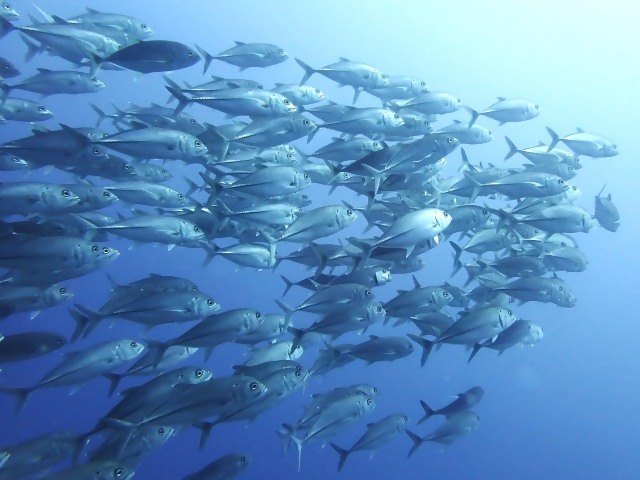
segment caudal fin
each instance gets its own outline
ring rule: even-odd
[[[294,335],[294,339],[293,339],[290,351],[292,354],[295,350],[300,344],[301,343],[304,336],[307,332],[306,331],[301,329],[297,329],[291,326],[287,327],[287,331],[293,335]]]
[[[298,65],[304,69],[305,73],[299,85],[301,86],[305,84],[314,73],[316,73],[316,70],[300,60],[296,58],[295,60]]]
[[[16,415],[20,413],[24,407],[28,398],[30,394],[36,387],[26,388],[18,388],[4,387],[0,387],[0,392],[8,394],[14,396],[16,399]]]
[[[84,332],[89,324],[89,317],[76,310],[69,309],[68,311],[72,317],[76,322],[76,327],[71,337],[71,342],[76,341]]]
[[[468,125],[468,128],[471,128],[479,116],[481,114],[475,110],[470,107],[466,106],[462,106],[471,116],[471,118]]]
[[[510,137],[505,136],[505,140],[507,144],[509,147],[509,151],[505,157],[504,160],[505,161],[509,159],[518,152],[518,150],[514,143],[508,138]]]
[[[450,276],[452,277],[462,268],[462,264],[460,260],[460,257],[463,251],[463,249],[453,241],[448,242],[450,243],[450,244],[453,248],[455,252],[453,270]]]
[[[411,457],[420,446],[425,440],[412,432],[410,430],[406,429],[405,431],[414,443],[408,454],[408,457]]]
[[[425,414],[418,422],[418,424],[421,424],[432,416],[433,416],[434,412],[425,402],[421,400],[420,403],[422,407],[425,412]]]
[[[97,312],[90,309],[79,304],[74,304],[77,310],[79,310],[81,314],[85,316],[86,320],[81,320],[79,315],[77,319],[76,316],[70,309],[70,312],[78,324],[78,326],[72,337],[72,342],[81,326],[81,322],[86,322],[86,327],[83,333],[83,338],[86,338],[96,327],[100,321],[105,317]]]
[[[190,103],[190,99],[183,94],[183,93],[176,89],[170,86],[164,86],[178,101],[178,105],[174,111],[173,116],[177,115]]]
[[[547,149],[547,152],[549,152],[556,146],[559,141],[559,137],[549,126],[545,127],[550,136],[551,136],[552,140]]]
[[[481,347],[482,346],[478,343],[477,343],[473,345],[472,351],[469,358],[467,363],[471,363],[470,362],[476,355],[479,351]]]
[[[108,394],[109,398],[110,397],[115,393],[115,391],[119,385],[120,382],[125,375],[114,373],[105,373],[102,375],[110,381],[110,386]]]
[[[295,311],[295,310],[290,307],[285,303],[278,300],[274,300],[283,311],[284,311],[285,315],[285,320],[287,324],[289,323],[292,316]]]
[[[434,342],[425,339],[416,335],[412,334],[407,334],[407,336],[422,347],[423,349],[421,360],[421,366],[424,366],[433,348]]]
[[[204,63],[203,74],[205,74],[209,67],[214,57],[211,55],[205,50],[197,45],[195,45],[196,49],[197,49],[204,59]]]
[[[280,275],[281,279],[284,281],[286,286],[283,294],[282,297],[286,296],[286,295],[291,288],[291,287],[295,285],[283,275]]]
[[[340,471],[343,467],[346,460],[350,452],[350,451],[343,449],[335,444],[330,442],[331,447],[340,455],[340,458],[338,467],[338,471]]]
[[[204,421],[202,422],[198,422],[194,424],[195,427],[201,430],[201,435],[199,444],[199,448],[202,450],[206,444],[210,436],[212,429],[216,425],[212,422],[208,422]]]

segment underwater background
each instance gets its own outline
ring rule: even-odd
[[[545,125],[562,134],[579,127],[615,140],[620,154],[612,158],[582,159],[584,167],[574,181],[583,194],[575,203],[593,213],[594,199],[605,183],[621,214],[622,226],[614,235],[599,227],[576,237],[589,262],[586,272],[561,274],[578,299],[575,308],[563,309],[551,304],[529,303],[515,309],[519,318],[533,319],[544,328],[544,338],[532,347],[514,348],[499,357],[484,350],[468,366],[462,346],[445,346],[421,368],[417,352],[402,361],[367,366],[358,361],[318,378],[310,377],[305,386],[249,426],[238,422],[217,426],[204,450],[198,450],[199,431],[190,429],[173,438],[136,469],[136,479],[179,479],[226,453],[241,451],[251,454],[253,463],[238,478],[268,479],[299,476],[306,479],[347,478],[390,479],[401,478],[640,479],[640,465],[637,460],[640,386],[638,379],[640,327],[637,320],[639,215],[638,204],[640,142],[638,138],[638,7],[631,2],[467,1],[330,2],[98,1],[91,2],[38,0],[38,8],[65,18],[81,13],[85,6],[144,19],[155,31],[153,39],[166,39],[199,46],[214,54],[232,46],[234,41],[272,43],[283,47],[291,58],[267,69],[250,69],[239,74],[236,67],[214,60],[207,74],[256,80],[269,87],[275,83],[298,83],[303,73],[292,57],[317,67],[336,61],[339,56],[371,64],[388,74],[409,75],[424,79],[432,90],[450,92],[477,110],[494,102],[497,96],[529,99],[540,105],[541,115],[533,120],[501,126],[484,117],[477,122],[493,130],[493,142],[465,147],[471,163],[503,165],[507,135],[520,147],[549,140]],[[356,453],[338,474],[338,454],[316,441],[304,446],[300,473],[293,449],[282,459],[282,442],[275,433],[282,423],[296,421],[311,394],[354,383],[374,383],[381,392],[373,413],[332,440],[344,448],[359,439],[366,424],[399,410],[411,417],[410,429],[424,436],[440,419],[415,427],[422,414],[419,399],[438,407],[474,385],[481,385],[486,396],[474,410],[482,418],[478,429],[449,447],[429,443],[407,460],[411,440],[403,434],[368,461],[366,453]],[[281,298],[284,287],[278,273],[297,280],[306,277],[305,268],[285,261],[276,272],[241,269],[219,257],[203,268],[203,250],[146,245],[129,251],[129,241],[112,237],[109,242],[122,253],[114,263],[85,277],[65,282],[75,294],[72,302],[98,309],[104,302],[111,287],[104,273],[123,284],[153,273],[189,278],[226,309],[252,307],[266,313],[281,313],[274,300]],[[45,433],[65,430],[87,432],[118,400],[107,396],[108,380],[96,378],[70,397],[68,387],[34,391],[21,415],[14,415],[14,398],[0,395],[0,446],[8,446]],[[168,96],[159,72],[136,79],[132,72],[99,71],[106,88],[90,95],[56,95],[43,101],[55,116],[42,125],[95,126],[96,117],[88,102],[111,112],[111,105],[164,103]],[[69,337],[75,327],[66,303],[30,319],[24,312],[0,322],[1,334],[50,329]],[[62,355],[56,352],[42,358],[2,366],[0,381],[3,386],[34,385]],[[67,69],[66,61],[42,54],[23,64],[26,48],[16,33],[0,39],[0,52],[25,74],[35,73],[35,68]],[[247,347],[229,342],[218,347],[206,364],[200,352],[188,360],[222,377],[248,358]],[[437,285],[450,278],[451,248],[444,244],[422,256],[427,266],[415,274],[423,285]],[[104,321],[91,336],[64,348],[79,349],[120,336],[140,339],[141,326],[121,320],[111,327]],[[305,191],[313,199],[313,208],[347,201],[361,208],[367,201],[340,187],[329,197],[327,187],[313,185]],[[350,105],[353,91],[316,74],[307,84],[320,88],[333,101]],[[188,188],[182,177],[198,180],[199,165],[166,164],[174,178],[165,184],[183,192]],[[414,285],[410,275],[399,275],[376,293],[381,302]],[[8,122],[0,127],[0,144],[29,134],[29,123]],[[195,84],[205,82],[200,64],[170,74],[170,78]],[[196,104],[186,112],[215,125],[229,122],[219,113]],[[71,175],[39,169],[28,180],[71,183]],[[321,130],[308,147],[304,138],[293,143],[308,153],[327,143],[333,134]],[[149,336],[166,340],[183,332],[183,325],[160,326]],[[15,24],[27,25],[28,14],[39,15],[30,2],[12,1],[22,18]],[[409,330],[376,324],[366,333],[403,335]],[[367,224],[362,216],[339,237],[358,236]],[[454,175],[460,162],[460,151],[453,152],[443,173]],[[294,306],[306,298],[305,290],[293,289],[285,301]],[[0,172],[1,182],[22,180],[22,172]],[[380,106],[376,98],[362,94],[356,106]],[[315,346],[299,360],[308,368],[315,357]],[[455,118],[466,121],[469,115],[461,109],[437,125]],[[124,388],[143,382],[138,377],[122,380]],[[286,252],[297,249],[290,244],[281,247]],[[462,285],[462,274],[451,283]]]

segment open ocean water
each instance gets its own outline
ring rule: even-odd
[[[306,478],[429,479],[640,479],[637,448],[640,425],[637,404],[640,397],[637,306],[639,260],[636,235],[640,230],[637,202],[640,149],[638,145],[638,7],[631,2],[519,1],[278,2],[150,1],[37,1],[38,8],[66,19],[85,12],[85,7],[136,17],[155,31],[150,40],[172,40],[216,54],[233,46],[235,41],[272,43],[284,49],[290,58],[267,68],[250,68],[240,73],[237,67],[214,59],[204,77],[201,62],[168,75],[175,83],[200,84],[209,80],[208,75],[256,80],[270,90],[275,83],[298,84],[304,73],[294,57],[318,69],[344,58],[372,65],[387,75],[405,75],[424,80],[432,91],[450,93],[479,112],[498,97],[522,98],[539,105],[541,115],[528,121],[503,125],[482,115],[477,123],[492,131],[492,142],[463,146],[471,164],[511,169],[524,164],[520,154],[504,162],[507,135],[520,149],[550,140],[545,125],[562,136],[581,128],[612,140],[620,154],[603,158],[580,157],[583,167],[569,183],[583,192],[573,204],[594,213],[594,198],[605,184],[620,213],[621,227],[613,234],[597,225],[588,233],[571,233],[589,262],[584,273],[558,273],[578,299],[572,309],[546,303],[508,304],[517,318],[532,320],[544,328],[544,338],[532,346],[515,346],[500,356],[484,348],[470,364],[464,346],[450,344],[432,352],[424,367],[420,367],[420,347],[406,358],[367,366],[361,359],[321,376],[310,376],[302,387],[248,426],[246,421],[216,425],[206,446],[199,450],[199,431],[192,427],[174,436],[135,468],[135,479],[180,479],[227,453],[246,452],[252,459],[238,479]],[[105,303],[111,288],[107,274],[123,285],[153,273],[187,278],[222,306],[219,312],[250,307],[264,313],[283,313],[274,300],[280,300],[285,286],[279,275],[300,281],[314,271],[284,260],[275,271],[243,268],[219,256],[203,268],[204,249],[148,244],[130,249],[132,242],[110,234],[106,244],[120,251],[119,259],[86,276],[62,282],[75,296],[30,320],[28,311],[0,320],[0,335],[45,330],[71,337],[76,325],[68,310],[76,303],[97,310]],[[482,386],[486,395],[473,410],[481,419],[477,428],[450,446],[427,442],[407,460],[412,441],[403,432],[369,459],[369,452],[353,452],[338,474],[338,454],[321,440],[304,443],[300,473],[294,445],[282,459],[282,442],[276,433],[283,423],[295,423],[314,394],[352,384],[374,384],[380,392],[373,410],[330,440],[347,449],[366,432],[366,425],[398,411],[410,417],[406,428],[424,437],[443,422],[440,416],[416,426],[423,414],[420,399],[436,409],[473,386]],[[0,394],[0,451],[39,435],[60,431],[87,432],[123,397],[107,397],[108,380],[96,377],[70,396],[71,386],[34,390],[21,414],[15,415],[15,397]],[[89,102],[112,114],[115,106],[165,104],[169,96],[161,72],[138,76],[133,72],[100,69],[96,75],[107,86],[94,94],[56,94],[41,100],[54,117],[38,124],[47,128],[95,126],[97,117]],[[121,338],[166,340],[177,336],[196,323],[163,325],[146,332],[141,324],[115,319],[102,321],[89,336],[40,358],[1,365],[1,387],[31,387],[63,359],[62,353]],[[3,80],[10,86],[36,73],[36,68],[71,70],[74,66],[59,57],[41,54],[25,63],[26,48],[17,31],[0,38],[0,54],[22,71],[22,76]],[[446,241],[421,256],[426,266],[414,274],[422,285],[464,284],[464,270],[450,279],[453,249]],[[201,350],[180,365],[199,365],[211,371],[214,377],[228,376],[251,355],[246,345],[230,342],[220,345],[206,362]],[[329,186],[314,184],[302,191],[314,201],[306,210],[347,201],[360,209],[368,200],[342,185],[329,195]],[[40,168],[32,172],[0,172],[1,182],[34,181],[71,184],[77,177],[58,169]],[[169,161],[163,164],[173,177],[164,184],[186,194],[186,177],[202,186],[203,165]],[[410,323],[393,328],[395,320],[370,326],[364,336],[352,331],[333,343],[361,343],[368,335],[399,336],[419,332]],[[351,106],[354,91],[316,73],[306,84],[320,89],[333,102]],[[352,225],[317,243],[345,243],[348,237],[371,238],[383,232],[376,228],[362,236],[367,221],[361,213]],[[413,288],[412,274],[394,274],[390,284],[373,290],[382,303],[396,296],[396,290]],[[7,120],[0,128],[0,144],[31,135],[32,123]],[[290,143],[308,154],[327,144],[340,133],[322,128],[308,145],[305,136]],[[220,112],[196,104],[184,110],[199,121],[217,125],[232,123]],[[42,18],[31,2],[11,1],[20,16],[14,26],[31,26],[29,17]],[[441,177],[461,177],[459,147],[447,157]],[[470,114],[463,109],[439,116],[432,125],[435,131],[456,119],[467,123]],[[323,343],[308,344],[298,362],[308,371]],[[295,286],[283,301],[295,307],[306,299],[308,292]],[[310,325],[318,315],[295,313],[292,322],[297,329]],[[381,107],[378,98],[362,92],[355,107]],[[144,383],[151,377],[123,378],[119,390]],[[104,212],[131,216],[130,207],[119,202]],[[298,243],[277,243],[279,256],[297,250]],[[479,198],[475,203],[505,209],[505,201]],[[18,91],[9,95],[37,100],[38,94]],[[100,127],[110,134],[118,131],[106,120]],[[89,452],[101,442],[95,435],[84,451]],[[71,466],[69,458],[48,473]],[[221,247],[237,242],[228,238],[216,241]],[[88,177],[103,187],[114,182]],[[476,256],[464,253],[462,261],[471,262]],[[3,245],[1,257],[14,247]],[[6,215],[7,222],[23,219]],[[194,197],[207,201],[202,191]],[[454,317],[459,309],[446,308]]]

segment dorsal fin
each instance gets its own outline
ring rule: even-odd
[[[69,25],[69,22],[68,22],[64,19],[56,15],[51,15],[51,17],[55,22],[56,24],[65,25]]]
[[[52,70],[44,68],[37,68],[37,71],[41,73],[51,72]]]
[[[101,13],[101,12],[91,8],[87,7],[85,7],[86,11],[91,14],[97,14]]]
[[[582,128],[578,127],[576,129],[578,134],[579,133],[585,133],[585,132]]]
[[[542,146],[546,146],[546,144],[540,140],[538,140],[538,142],[537,146],[541,147]]]
[[[369,337],[372,341],[373,340],[380,338],[379,336],[375,335],[369,335]]]
[[[247,44],[245,42],[235,41],[233,42],[238,46],[242,46]]]
[[[507,99],[504,97],[497,97],[498,101],[504,101]]]
[[[132,120],[130,120],[129,123],[133,130],[136,130],[148,128],[148,125],[144,123]]]
[[[422,288],[422,287],[415,275],[412,275],[413,280],[415,289]]]
[[[339,57],[339,61],[342,62],[350,62],[350,60],[344,57]]]

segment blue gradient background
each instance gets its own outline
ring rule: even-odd
[[[312,393],[361,382],[375,383],[382,392],[375,411],[365,420],[336,437],[336,443],[347,448],[365,431],[365,424],[401,410],[413,419],[412,429],[423,436],[437,426],[439,419],[415,426],[422,413],[419,398],[436,408],[473,385],[481,385],[487,394],[476,410],[482,420],[478,430],[449,448],[426,443],[410,461],[405,458],[412,442],[404,434],[369,461],[365,452],[352,455],[341,474],[342,478],[518,479],[569,478],[588,480],[640,478],[637,448],[640,428],[638,373],[640,328],[637,321],[638,268],[637,237],[640,227],[637,212],[638,168],[638,68],[635,64],[640,38],[637,22],[640,9],[634,2],[524,1],[373,2],[357,1],[306,2],[120,1],[75,1],[37,0],[43,10],[65,17],[81,13],[84,6],[143,18],[155,31],[155,38],[200,45],[213,54],[231,47],[234,40],[275,43],[312,66],[320,67],[344,57],[374,65],[385,73],[422,77],[433,90],[453,93],[477,110],[493,103],[496,96],[527,98],[541,105],[542,115],[533,121],[499,127],[490,118],[478,121],[493,130],[494,142],[465,148],[472,162],[503,164],[506,134],[522,149],[548,138],[543,126],[548,125],[562,135],[581,127],[615,140],[621,153],[617,158],[583,161],[585,166],[572,182],[584,192],[576,204],[593,211],[593,198],[605,182],[620,211],[623,225],[615,235],[598,228],[575,236],[590,262],[585,273],[562,275],[579,298],[575,309],[561,309],[552,305],[528,304],[515,310],[519,317],[537,321],[544,327],[545,339],[533,348],[515,349],[496,359],[494,352],[481,352],[469,366],[462,348],[446,347],[433,355],[421,370],[417,353],[399,362],[366,367],[359,361],[321,378],[311,378],[306,387],[252,425],[234,424],[217,426],[204,451],[198,451],[198,432],[194,428],[171,440],[137,470],[136,479],[175,479],[193,472],[223,454],[241,450],[253,455],[253,462],[240,478],[266,479],[300,477],[310,479],[335,478],[339,455],[313,441],[303,448],[302,471],[298,475],[294,452],[281,459],[281,442],[274,432],[283,421],[295,421]],[[105,271],[124,284],[153,272],[190,278],[227,309],[249,306],[267,312],[279,312],[273,300],[282,294],[282,281],[271,272],[235,271],[235,265],[218,258],[202,269],[203,251],[146,246],[129,251],[127,241],[113,238],[109,243],[122,252],[120,258],[104,270],[66,284],[77,294],[72,302],[101,307],[109,289]],[[117,397],[106,399],[107,380],[97,378],[71,397],[64,388],[36,390],[20,417],[13,416],[14,400],[0,395],[0,447],[45,433],[62,430],[86,431],[117,402]],[[54,129],[59,121],[72,126],[95,125],[90,101],[110,111],[110,104],[165,102],[168,95],[158,73],[135,82],[132,72],[99,72],[107,87],[95,95],[50,97],[43,102],[56,116],[43,124]],[[32,321],[23,313],[0,323],[2,334],[46,328],[70,335],[74,326],[65,305],[42,313]],[[37,360],[2,367],[0,382],[8,386],[32,386],[61,358],[59,352]],[[15,32],[0,40],[0,53],[30,75],[39,67],[67,69],[67,62],[42,55],[23,66],[24,46]],[[427,267],[417,275],[423,284],[437,284],[450,276],[451,248],[443,245],[423,256]],[[274,82],[298,83],[303,71],[291,60],[267,69],[250,69],[239,76],[255,79],[270,87]],[[87,339],[70,346],[70,350],[121,337],[139,338],[140,326],[122,320],[111,328],[105,322]],[[231,374],[231,365],[246,361],[246,347],[231,344],[220,346],[206,365],[216,375]],[[353,92],[317,75],[308,83],[323,90],[332,101],[350,104]],[[198,167],[167,164],[175,178],[168,185],[185,191],[184,175],[197,180]],[[325,187],[313,187],[314,207],[353,197],[342,187],[329,198]],[[28,135],[29,125],[8,122],[0,127],[1,142]],[[410,276],[398,276],[377,294],[384,301],[411,284]],[[203,82],[201,64],[172,74],[172,79]],[[222,124],[222,116],[199,105],[188,110],[199,119]],[[228,77],[238,76],[236,68],[215,60],[208,73]],[[294,279],[303,278],[305,269],[284,262],[277,272]],[[178,325],[154,329],[155,338],[171,338],[186,328]],[[65,174],[37,171],[30,180],[69,181]],[[322,131],[308,147],[304,141],[295,143],[310,151],[327,142],[330,135]],[[28,13],[37,14],[30,3],[12,1],[26,25]],[[370,333],[402,334],[413,330],[376,327]],[[453,175],[460,161],[459,151],[450,156],[447,171]],[[295,288],[285,301],[291,304],[304,299],[304,291]],[[438,122],[438,127],[469,116],[461,111]],[[366,223],[362,217],[344,235],[360,234]],[[356,106],[376,106],[378,101],[364,93]],[[308,368],[316,355],[312,349],[300,359]],[[22,175],[1,173],[1,181],[19,180]],[[295,325],[307,325],[312,317],[298,316]],[[128,378],[123,388],[141,381]],[[199,353],[190,363],[203,363]],[[461,273],[453,282],[462,285]]]

